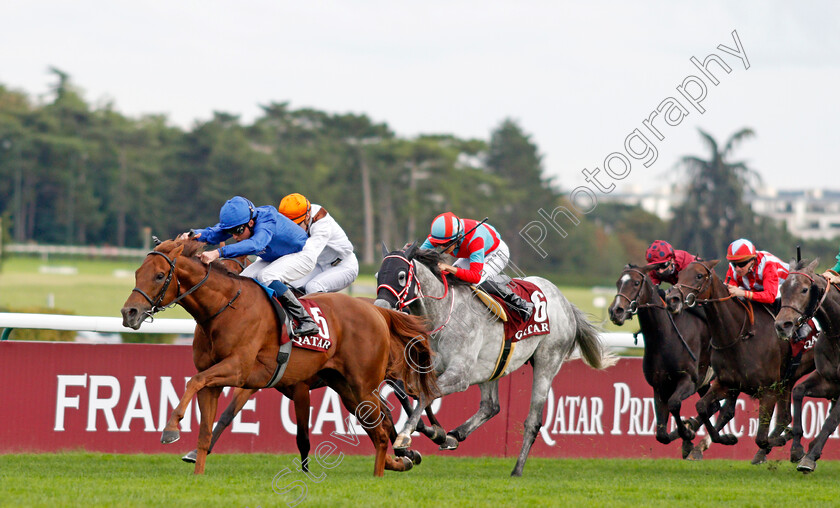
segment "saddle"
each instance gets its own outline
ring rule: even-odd
[[[504,307],[500,302],[478,287],[472,284],[471,288],[474,293],[485,306],[496,316],[503,322],[507,322],[508,320],[507,314]]]

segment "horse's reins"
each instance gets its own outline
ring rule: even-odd
[[[672,314],[668,312],[664,300],[658,295],[662,305],[658,305],[654,303],[637,304],[637,299],[641,288],[634,299],[632,300],[621,292],[617,293],[617,296],[621,296],[628,300],[631,314],[637,314],[640,308],[657,308],[665,310],[680,340],[694,362],[698,360],[682,335],[673,318]],[[649,288],[651,294],[655,293],[652,283],[649,279],[646,274],[637,269],[629,268],[625,271],[639,274],[642,278],[642,284]]]
[[[398,310],[402,310],[415,301],[421,298],[429,298],[437,300],[442,300],[447,296],[449,288],[448,281],[444,272],[441,272],[441,276],[444,287],[444,294],[439,297],[424,294],[419,278],[416,277],[414,264],[404,256],[395,254],[391,254],[382,259],[395,258],[403,261],[409,266],[406,282],[402,290],[398,292],[388,284],[381,284],[377,286],[377,293],[380,289],[384,288],[391,292],[397,299]],[[445,322],[430,333],[434,333],[440,330],[448,323],[451,318],[452,312],[454,305],[454,298],[451,298],[449,313]],[[412,283],[416,284],[417,289],[415,297],[409,300],[405,300],[412,286]]]
[[[704,281],[699,288],[682,283],[678,283],[674,285],[679,291],[682,296],[682,286],[695,292],[685,296],[684,300],[685,304],[689,307],[711,303],[723,302],[731,299],[735,296],[731,294],[725,297],[717,298],[697,299],[697,295],[703,292],[706,288],[712,284],[712,269],[701,263],[697,263],[705,268],[707,273],[704,277]],[[743,340],[747,340],[754,335],[754,331],[742,332],[746,329],[748,321],[751,327],[754,325],[754,313],[751,301],[746,303],[740,300],[735,300],[745,308],[745,318],[738,336],[732,343],[724,346],[718,346],[709,341],[712,348],[718,350],[728,349]]]
[[[196,291],[208,280],[212,268],[208,265],[207,272],[203,279],[194,286],[185,292],[181,294],[181,287],[179,279],[175,275],[175,263],[178,258],[170,259],[166,254],[156,251],[151,251],[146,255],[161,255],[169,264],[170,268],[162,288],[154,300],[138,287],[133,288],[131,292],[139,292],[149,303],[152,307],[143,313],[152,321],[154,320],[153,315],[161,311],[169,308],[175,305],[188,296]],[[176,296],[170,304],[161,305],[170,284],[174,277],[177,287]],[[208,318],[199,323],[204,323],[214,318],[227,308],[232,306],[233,302],[241,295],[241,286],[236,295],[215,313]]]

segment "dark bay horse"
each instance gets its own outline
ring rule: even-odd
[[[177,303],[190,313],[197,323],[193,345],[193,360],[199,373],[188,381],[184,394],[165,426],[161,440],[165,444],[180,439],[178,424],[193,396],[197,394],[201,413],[195,473],[203,474],[221,387],[264,388],[274,376],[279,349],[280,326],[265,292],[255,281],[232,274],[219,264],[204,265],[195,257],[206,245],[192,240],[169,240],[156,247],[135,272],[136,286],[122,309],[123,325],[137,329],[145,319],[160,310]],[[396,434],[390,418],[386,418],[376,391],[388,374],[403,379],[410,393],[431,398],[436,392],[434,375],[413,369],[410,364],[426,365],[432,361],[425,324],[414,317],[376,307],[343,294],[322,294],[313,297],[321,308],[333,344],[326,353],[293,348],[279,386],[292,386],[318,376],[337,392],[346,408],[357,417],[373,442],[376,452],[374,475],[382,477],[384,469],[403,471],[411,467],[410,459],[397,460],[385,454],[391,434]]]
[[[782,308],[777,316],[775,327],[779,337],[790,339],[799,325],[814,317],[819,323],[822,330],[814,348],[816,370],[801,383],[795,386],[792,393],[793,405],[793,440],[791,448],[791,462],[798,462],[797,470],[808,473],[813,472],[827,440],[840,423],[840,409],[836,403],[840,394],[840,288],[828,282],[824,277],[815,273],[818,259],[808,264],[805,260],[792,265],[793,269],[781,288]],[[802,403],[805,396],[831,400],[831,409],[817,437],[811,443],[806,456],[801,442],[802,434]]]
[[[790,409],[791,389],[798,379],[814,369],[813,351],[806,352],[796,370],[790,375],[785,376],[791,357],[791,344],[777,338],[774,324],[775,316],[763,305],[731,297],[726,286],[713,270],[719,260],[705,261],[698,260],[690,264],[679,274],[678,283],[667,291],[666,301],[672,312],[679,312],[684,305],[704,304],[711,331],[711,365],[717,375],[710,389],[697,403],[698,416],[706,427],[713,442],[733,446],[737,441],[737,435],[719,433],[719,426],[713,426],[709,420],[715,403],[726,398],[726,407],[735,408],[735,401],[740,392],[759,399],[759,426],[755,441],[759,449],[752,461],[753,465],[763,463],[773,447],[783,446],[791,436],[783,432],[791,420]],[[770,434],[769,429],[774,407],[777,412],[776,426]]]
[[[616,283],[617,293],[608,311],[612,323],[621,326],[636,313],[644,338],[643,372],[647,382],[653,389],[657,423],[656,440],[666,445],[678,438],[682,438],[682,457],[702,458],[702,448],[695,449],[692,442],[696,429],[684,424],[681,418],[681,406],[683,401],[698,391],[703,395],[708,388],[713,372],[710,368],[710,332],[707,322],[701,317],[691,312],[672,315],[647,273],[662,266],[657,264],[638,267],[631,264],[625,267]],[[669,414],[674,418],[676,429],[668,433]]]

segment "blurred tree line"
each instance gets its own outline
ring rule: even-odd
[[[580,224],[565,223],[566,238],[550,231],[543,243],[545,258],[520,237],[519,232],[531,222],[540,219],[540,208],[549,214],[559,206],[568,206],[558,183],[545,176],[538,148],[516,122],[507,118],[492,131],[489,140],[463,139],[447,134],[423,135],[408,139],[397,136],[387,125],[358,114],[333,114],[312,109],[292,109],[287,102],[264,105],[260,116],[247,126],[235,115],[217,111],[209,121],[195,123],[189,131],[171,126],[162,114],[128,119],[111,104],[90,105],[66,73],[52,68],[55,83],[48,97],[34,102],[27,94],[0,85],[0,214],[12,241],[54,244],[87,244],[141,247],[144,226],[161,238],[216,223],[220,204],[233,195],[243,195],[258,205],[277,205],[284,194],[299,192],[327,208],[348,233],[363,264],[378,264],[380,241],[393,248],[427,234],[430,221],[444,210],[477,220],[487,216],[510,246],[514,264],[526,273],[551,276],[558,284],[610,284],[625,262],[642,263],[645,247],[656,238],[670,239],[680,249],[680,231],[687,224],[700,225],[700,221],[666,223],[639,208],[601,202],[589,215],[576,214]],[[738,233],[753,238],[761,249],[789,252],[796,240],[769,220],[738,216],[744,223]],[[707,257],[723,252],[718,244],[701,238],[685,240]],[[835,252],[834,242],[824,242],[823,250]],[[741,180],[729,181],[742,193]],[[679,217],[696,212],[686,208]]]

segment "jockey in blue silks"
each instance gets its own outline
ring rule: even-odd
[[[298,324],[292,334],[297,336],[312,335],[319,333],[318,326],[283,281],[276,276],[283,264],[283,256],[301,251],[306,242],[307,237],[305,232],[293,222],[281,214],[272,206],[255,207],[252,202],[240,196],[235,196],[227,201],[220,210],[219,223],[207,228],[193,230],[194,239],[216,245],[232,237],[238,243],[203,252],[200,257],[202,262],[209,263],[221,257],[235,257],[245,255],[254,255],[258,258],[240,274],[255,279],[264,285],[274,290],[275,295],[285,310]]]

